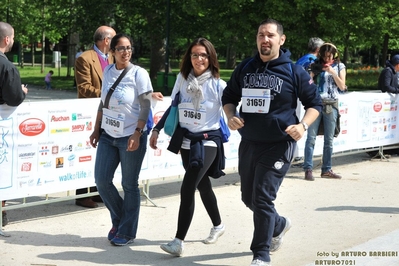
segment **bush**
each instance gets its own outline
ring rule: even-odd
[[[379,75],[382,69],[383,68],[377,68],[368,66],[364,66],[354,69],[347,69],[346,84],[350,92],[351,91],[377,90],[378,88],[378,81]]]

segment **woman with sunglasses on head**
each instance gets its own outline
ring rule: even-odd
[[[146,150],[147,139],[146,124],[151,108],[152,85],[148,72],[144,69],[130,63],[133,51],[133,43],[129,36],[122,34],[117,34],[111,39],[110,50],[117,63],[107,66],[104,70],[101,94],[101,99],[94,130],[90,138],[91,145],[97,149],[95,165],[95,181],[100,195],[105,205],[110,212],[112,227],[108,234],[108,239],[114,246],[123,246],[133,242],[136,237],[140,207],[140,193],[138,183],[139,175]],[[115,172],[119,164],[121,164],[121,182],[125,197],[121,197],[113,182]],[[126,74],[115,87],[115,82],[122,73]],[[111,89],[112,93],[108,94]]]
[[[346,80],[346,68],[344,64],[340,62],[339,58],[338,49],[331,43],[325,43],[320,47],[317,60],[311,66],[311,72],[310,74],[317,86],[323,103],[323,109],[316,120],[309,126],[307,136],[304,153],[304,161],[303,168],[305,172],[305,180],[314,181],[313,172],[313,155],[315,143],[320,123],[323,123],[324,129],[324,142],[322,159],[321,178],[341,179],[343,177],[333,172],[332,167],[333,139],[334,139],[335,129],[339,113],[338,106],[338,98],[339,94],[344,92],[348,89],[345,84]]]
[[[207,244],[215,243],[225,230],[219,211],[216,197],[212,188],[210,177],[218,178],[223,175],[224,163],[224,154],[220,124],[220,118],[223,112],[221,98],[226,82],[220,79],[219,66],[215,49],[211,42],[204,38],[198,38],[192,42],[184,55],[176,82],[171,95],[173,100],[180,91],[178,110],[179,108],[179,124],[172,137],[168,149],[176,154],[180,152],[185,173],[180,192],[180,205],[178,217],[177,230],[174,240],[167,244],[162,244],[161,248],[166,252],[176,256],[181,256],[184,248],[183,244],[194,214],[195,200],[195,192],[198,188],[202,200],[213,225],[209,236],[203,242]],[[155,127],[150,138],[150,147],[157,150],[157,141],[159,133],[163,126],[170,109],[169,108]]]

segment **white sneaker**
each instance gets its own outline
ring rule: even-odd
[[[251,266],[271,266],[271,262],[267,262],[257,259],[255,259],[255,261],[254,259],[250,265]]]
[[[160,246],[162,250],[163,250],[168,253],[178,257],[182,256],[184,248],[183,245],[183,241],[176,239],[175,239],[167,244],[163,244]]]
[[[285,234],[291,227],[292,226],[291,221],[288,217],[284,217],[286,221],[286,224],[283,230],[280,235],[277,236],[272,238],[270,250],[270,252],[274,252],[280,249],[281,246],[283,241],[283,238]]]
[[[217,228],[213,227],[212,228],[210,232],[210,234],[204,241],[203,239],[203,243],[207,244],[211,244],[216,243],[219,237],[223,235],[225,231],[225,227],[224,224],[221,228]]]

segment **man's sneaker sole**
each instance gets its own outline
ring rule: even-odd
[[[257,259],[255,259],[255,261],[254,259],[250,265],[251,266],[271,266],[271,262],[267,262]]]
[[[272,238],[271,246],[270,248],[270,252],[274,252],[278,251],[281,247],[282,246],[283,238],[286,232],[288,232],[292,225],[291,221],[288,217],[284,217],[286,221],[286,224],[283,230],[280,234],[279,236],[275,237]]]

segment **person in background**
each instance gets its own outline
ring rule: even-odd
[[[52,90],[51,83],[52,76],[54,73],[51,69],[46,75],[44,81],[45,81],[46,89],[47,90]]]
[[[311,37],[308,42],[308,53],[303,56],[297,60],[295,64],[297,65],[301,65],[306,71],[310,72],[310,66],[317,58],[320,46],[325,42],[323,40],[317,37]],[[303,167],[303,163],[292,164],[293,167]],[[304,159],[301,157],[296,157],[293,161],[298,161]]]
[[[5,54],[11,50],[13,46],[14,40],[14,28],[9,24],[5,22],[0,21],[0,104],[5,104],[9,106],[17,106],[21,104],[24,100],[28,91],[27,87],[21,84],[21,80],[20,75],[18,70],[8,59]],[[2,225],[4,226],[8,224],[8,219],[6,211],[2,211]],[[6,201],[2,201],[2,207],[5,207]]]
[[[79,57],[85,50],[85,48],[83,45],[79,47],[78,51],[75,56],[75,59]]]
[[[311,37],[308,42],[308,53],[300,58],[296,61],[296,65],[300,65],[307,71],[309,71],[309,67],[317,58],[317,57],[320,47],[324,42],[323,40],[317,37]]]
[[[336,124],[338,116],[338,95],[346,91],[346,68],[344,64],[340,62],[339,57],[338,50],[334,44],[330,43],[324,43],[320,48],[318,57],[315,63],[311,65],[311,71],[310,75],[318,86],[318,90],[321,96],[323,104],[323,109],[319,116],[309,128],[304,151],[304,161],[303,168],[305,172],[305,180],[310,181],[314,181],[313,170],[313,155],[315,143],[320,123],[322,122],[324,126],[324,139],[322,160],[321,175],[322,178],[340,179],[343,177],[332,170],[332,164],[333,142]]]
[[[222,113],[221,97],[226,84],[220,77],[219,66],[215,49],[211,42],[204,38],[198,38],[191,43],[184,55],[176,82],[171,95],[173,100],[179,91],[179,109],[194,115],[190,116],[179,116],[179,125],[172,137],[168,149],[176,154],[180,152],[185,172],[180,191],[180,205],[176,233],[173,241],[161,245],[161,249],[175,256],[182,256],[184,249],[184,241],[192,221],[195,205],[195,192],[198,188],[202,201],[213,224],[209,236],[202,242],[213,245],[226,230],[220,215],[215,194],[209,176],[217,178],[223,175],[222,169],[224,169],[225,159],[220,128],[220,120]],[[159,132],[163,128],[166,117],[169,113],[169,108],[153,130],[150,139],[150,147],[156,150]]]
[[[262,21],[259,25],[256,37],[258,51],[254,57],[243,60],[235,69],[223,93],[222,102],[227,117],[228,125],[231,130],[239,130],[241,137],[239,148],[238,169],[241,182],[241,198],[244,203],[253,213],[254,230],[251,248],[253,255],[251,266],[271,266],[270,253],[276,251],[281,247],[284,235],[291,227],[291,219],[278,215],[274,204],[278,191],[294,157],[297,141],[303,137],[304,133],[317,117],[322,107],[319,94],[309,75],[303,68],[292,63],[289,50],[281,48],[287,38],[283,32],[283,26],[277,21],[270,18]],[[298,97],[306,111],[301,122],[297,117],[296,112]],[[241,106],[239,112],[235,111],[241,100]]]
[[[140,193],[138,181],[142,163],[146,152],[147,140],[146,124],[151,108],[151,96],[153,89],[148,72],[144,69],[130,63],[133,50],[133,42],[127,34],[119,33],[112,40],[110,44],[110,50],[115,59],[115,64],[108,65],[104,70],[101,99],[94,130],[90,138],[91,147],[97,148],[95,167],[95,181],[99,192],[111,216],[112,227],[108,234],[108,239],[114,246],[123,246],[133,242],[136,237],[140,207]],[[115,172],[119,164],[121,165],[122,177],[121,181],[124,195],[122,198],[113,182]],[[120,75],[128,67],[126,74],[115,88],[109,99],[109,104],[106,103],[107,95],[113,85]],[[106,120],[111,122],[105,124]]]
[[[382,91],[382,92],[386,92],[390,93],[397,94],[399,93],[399,84],[398,80],[399,64],[399,55],[394,55],[390,60],[386,60],[386,66],[381,72],[379,76],[378,83],[378,89]]]
[[[93,48],[82,53],[75,61],[75,76],[78,94],[78,98],[95,98],[100,97],[103,77],[103,71],[105,67],[114,62],[113,56],[109,56],[109,52],[111,40],[116,34],[115,30],[113,28],[106,26],[100,26],[95,32],[93,37],[94,41]],[[76,199],[75,203],[79,206],[90,208],[98,207],[97,202],[102,202],[101,196],[94,196],[92,197],[85,197]],[[76,190],[76,195],[84,194],[88,192],[88,188],[81,188]],[[89,188],[89,192],[96,192],[97,188],[94,186]]]

